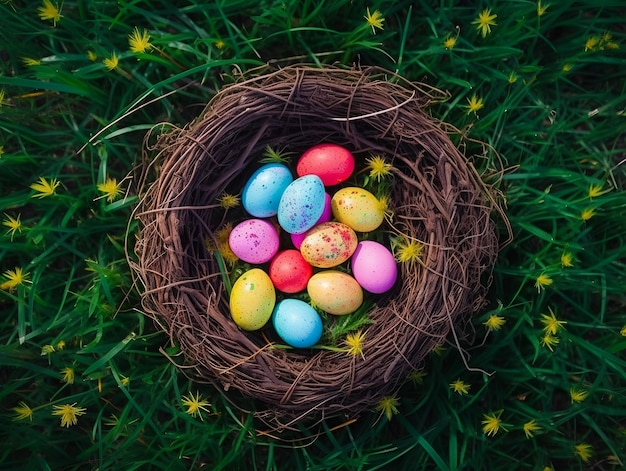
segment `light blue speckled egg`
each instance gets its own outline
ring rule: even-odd
[[[308,348],[316,344],[321,337],[323,329],[322,319],[319,315],[310,305],[305,302],[300,300],[287,298],[279,302],[274,309],[272,316],[272,322],[275,329],[278,334],[283,341],[292,346],[298,348]]]
[[[277,214],[279,223],[284,230],[291,234],[300,234],[305,232],[316,224],[320,218],[324,210],[325,202],[325,190],[321,179],[315,175],[306,175],[295,180],[287,186],[283,193],[278,206]]]
[[[270,163],[263,166],[256,170],[246,183],[242,191],[242,204],[245,210],[254,217],[261,218],[271,217],[276,215],[281,197],[286,188],[293,182],[293,177],[289,168],[282,164],[276,163]]]

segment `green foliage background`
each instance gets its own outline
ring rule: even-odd
[[[0,236],[0,406],[0,466],[5,469],[384,469],[622,469],[626,458],[626,294],[626,169],[626,8],[619,0],[534,2],[522,0],[471,2],[452,1],[236,0],[202,2],[66,0],[60,6],[59,21],[40,18],[43,1],[3,0],[0,4]],[[215,92],[237,74],[268,62],[378,65],[449,92],[449,99],[430,108],[431,115],[455,125],[468,139],[484,141],[487,162],[499,155],[506,170],[500,183],[514,235],[494,270],[490,309],[475,316],[464,354],[451,347],[432,353],[422,376],[411,379],[397,393],[399,413],[388,419],[375,410],[334,431],[325,426],[276,439],[208,386],[192,383],[159,351],[169,343],[140,312],[124,254],[125,238],[132,240],[138,228],[129,216],[137,200],[126,177],[141,158],[143,135],[157,122],[183,124],[194,118]],[[70,404],[85,409],[75,425],[63,428],[52,407]],[[149,32],[152,50],[131,53],[127,39],[135,27]],[[489,34],[482,36],[473,22],[485,8],[497,16]],[[29,187],[42,177],[59,181],[55,194],[43,197]],[[110,202],[97,187],[114,177],[124,193]],[[194,417],[182,401],[192,394],[210,403]],[[366,23],[367,8],[384,16],[383,30]],[[561,324],[547,339],[546,318],[552,311]],[[499,417],[497,434],[486,434],[482,427],[489,417]],[[490,331],[484,323],[493,315],[504,318],[504,326]],[[449,387],[458,379],[469,387],[468,395]],[[115,53],[120,61],[112,71],[103,63]],[[474,113],[467,107],[472,97],[484,105]],[[28,276],[13,287],[17,267]],[[33,416],[19,418],[18,411],[26,405]],[[536,425],[527,438],[524,423]],[[11,219],[21,222],[11,233]],[[536,287],[537,278],[551,283]]]

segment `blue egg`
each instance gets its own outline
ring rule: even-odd
[[[277,213],[279,223],[284,230],[291,234],[302,234],[314,226],[321,216],[324,210],[325,202],[325,190],[322,180],[316,175],[308,175],[298,178],[288,185],[284,191],[280,200]]]
[[[245,210],[254,217],[263,218],[274,216],[277,214],[279,203],[284,191],[293,181],[293,177],[289,168],[282,164],[276,163],[270,163],[263,166],[256,170],[244,186],[242,193],[242,204]]]
[[[298,348],[308,348],[316,344],[321,337],[323,329],[322,319],[316,311],[308,304],[300,300],[287,298],[279,302],[274,309],[272,316],[272,321],[276,331],[283,341],[292,346]]]

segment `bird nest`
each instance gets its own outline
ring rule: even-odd
[[[169,336],[182,355],[174,360],[196,381],[208,381],[228,392],[227,397],[236,401],[232,389],[256,400],[255,415],[279,428],[305,420],[355,416],[392,394],[410,373],[423,367],[425,356],[483,306],[499,244],[493,213],[502,213],[494,199],[494,191],[484,184],[476,170],[451,140],[444,124],[435,121],[423,111],[430,102],[442,98],[439,91],[408,82],[377,67],[353,70],[291,66],[276,71],[263,73],[222,88],[190,126],[160,136],[156,146],[158,156],[145,165],[143,179],[149,174],[136,214],[141,226],[131,263],[141,292],[143,309]],[[237,327],[230,316],[228,295],[223,285],[224,267],[211,249],[218,229],[224,222],[225,210],[216,203],[223,192],[236,193],[256,167],[267,146],[299,153],[321,142],[335,143],[352,150],[358,167],[371,155],[386,155],[392,165],[393,183],[390,197],[393,216],[386,221],[388,232],[425,245],[419,262],[400,263],[396,288],[377,298],[368,315],[371,321],[363,330],[362,354],[351,355],[344,349],[290,349],[281,347],[270,331],[246,332]]]

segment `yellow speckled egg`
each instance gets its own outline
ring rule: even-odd
[[[230,298],[230,305],[231,315],[235,323],[241,328],[248,331],[252,331],[260,329],[268,322],[271,317],[276,301],[276,296],[274,287],[268,274],[258,268],[254,268],[245,272],[237,279],[232,288]]]
[[[315,226],[307,232],[304,239],[301,244],[300,249],[303,258],[310,264],[315,267],[322,268],[328,268],[336,266],[344,262],[350,258],[356,249],[358,242],[356,233],[348,225],[338,222],[326,222]]]
[[[313,275],[308,282],[307,290],[312,302],[321,309],[330,314],[339,315],[349,314],[357,310],[361,305],[363,301],[363,291],[359,284],[353,277],[346,273],[335,270],[326,270]]]
[[[337,220],[349,226],[356,231],[361,232],[368,232],[377,229],[382,223],[384,219],[384,210],[378,199],[370,192],[362,188],[356,187],[346,187],[337,191],[332,198],[331,203],[332,213]]]

